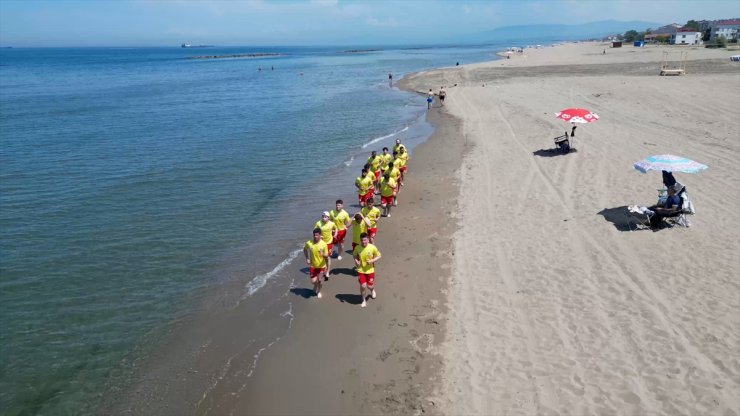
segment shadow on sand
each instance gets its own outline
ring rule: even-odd
[[[335,296],[340,302],[344,303],[348,303],[354,305],[360,305],[362,302],[362,296],[358,294],[338,294]]]
[[[572,153],[576,153],[578,149],[572,148],[568,153],[564,153],[557,149],[552,148],[550,149],[541,149],[533,152],[533,155],[543,157],[551,157],[564,156]]]
[[[618,231],[635,231],[645,229],[645,228],[640,219],[633,214],[629,212],[627,205],[613,208],[606,208],[596,214],[603,216],[605,220],[613,224]]]
[[[351,268],[332,268],[331,273],[332,276],[341,275],[356,276],[356,272]]]
[[[290,292],[297,296],[300,296],[304,298],[304,299],[308,299],[316,296],[315,292],[311,289],[305,288],[292,288],[291,287]]]

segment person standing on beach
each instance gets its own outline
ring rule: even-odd
[[[431,88],[430,87],[427,98],[428,109],[431,109],[434,98],[434,94]]]
[[[377,191],[378,187],[377,184],[379,180],[380,176],[380,166],[382,162],[381,157],[377,155],[376,151],[372,151],[370,156],[367,160],[367,164],[370,165],[370,170],[374,175],[374,187]]]
[[[333,241],[335,240],[337,233],[337,226],[330,218],[330,213],[326,211],[323,211],[321,220],[317,221],[314,226],[315,228],[321,230],[321,237],[327,247],[327,267],[325,275],[326,281],[330,277],[331,267],[331,256],[333,249]]]
[[[393,201],[396,194],[397,185],[396,180],[390,177],[390,172],[386,172],[383,176],[380,181],[381,197],[381,206],[384,212],[382,213],[387,217],[391,217],[390,212]]]
[[[317,228],[313,230],[313,240],[309,240],[305,243],[303,251],[306,261],[309,266],[309,273],[311,282],[314,286],[314,292],[318,298],[322,298],[321,291],[322,283],[327,266],[327,260],[329,253],[327,245],[322,239],[322,234],[321,229]]]
[[[388,76],[389,83],[389,87],[392,87],[393,77],[392,73],[389,73]]]
[[[374,206],[374,198],[368,198],[366,206],[361,209],[361,214],[367,221],[368,228],[367,232],[370,239],[370,242],[374,244],[375,237],[377,233],[377,221],[381,216],[381,212],[378,208]]]
[[[367,306],[366,297],[366,292],[369,288],[371,292],[370,297],[375,300],[377,296],[374,286],[375,273],[374,264],[381,258],[381,254],[375,246],[370,241],[369,235],[363,232],[360,236],[361,244],[355,247],[353,254],[358,274],[358,280],[360,284],[360,289],[362,300],[361,307],[365,308]]]
[[[442,87],[441,85],[440,89],[439,93],[438,93],[441,105],[441,106],[445,106],[444,105],[446,94],[446,92],[443,85]]]
[[[330,212],[330,219],[334,222],[337,227],[337,232],[335,237],[333,243],[337,245],[337,260],[342,260],[342,255],[344,248],[344,240],[346,235],[347,227],[349,227],[351,222],[349,214],[343,208],[343,200],[340,199],[336,201],[335,209]]]
[[[359,204],[362,208],[365,206],[367,199],[371,198],[373,194],[372,187],[372,180],[368,176],[368,170],[365,168],[363,168],[360,176],[356,178],[355,185],[358,190],[358,194]]]

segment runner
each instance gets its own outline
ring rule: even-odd
[[[360,234],[367,233],[368,227],[367,220],[363,217],[361,213],[356,213],[353,218],[352,225],[353,236],[352,247],[354,253],[355,248],[361,244]]]
[[[323,211],[321,220],[317,221],[314,225],[315,229],[320,229],[322,241],[326,243],[328,251],[327,254],[327,269],[325,275],[325,280],[329,280],[331,269],[331,256],[333,248],[333,242],[337,234],[337,226],[330,218],[330,213],[326,211]]]
[[[367,163],[370,167],[369,170],[375,175],[374,182],[376,191],[378,188],[377,184],[379,180],[380,176],[380,166],[382,162],[382,158],[377,155],[376,151],[372,151],[370,156],[367,161]]]
[[[381,254],[374,245],[370,243],[370,239],[367,233],[360,234],[361,245],[354,248],[353,254],[358,273],[358,280],[360,284],[360,289],[362,300],[361,307],[365,308],[367,306],[366,297],[366,290],[370,289],[372,299],[376,299],[377,295],[374,286],[375,273],[374,264],[381,258]]]
[[[405,146],[401,143],[401,139],[399,138],[400,139],[396,139],[395,144],[392,149],[392,153],[398,153],[401,147],[405,149]]]
[[[390,212],[393,201],[396,194],[397,183],[395,179],[391,177],[390,172],[386,172],[382,177],[380,182],[381,196],[381,206],[386,217],[391,217]]]
[[[371,181],[371,190],[374,195],[375,192],[375,183],[376,179],[374,171],[372,169],[372,165],[368,163],[367,162],[364,166],[364,170],[365,169],[368,171],[367,176]]]
[[[377,220],[381,217],[381,213],[379,209],[374,206],[374,198],[368,198],[366,206],[361,209],[361,213],[365,220],[368,226],[368,235],[370,239],[370,242],[374,244],[375,237],[377,233]]]
[[[399,153],[397,157],[400,161],[400,166],[399,168],[401,172],[400,183],[402,184],[405,177],[405,173],[407,172],[407,165],[406,167],[409,157],[409,155],[404,146],[399,149]]]
[[[355,185],[358,190],[359,206],[364,207],[367,200],[373,196],[372,183],[372,179],[368,178],[368,173],[367,169],[363,169],[360,176],[356,178]]]
[[[314,283],[314,291],[318,298],[322,298],[321,291],[323,276],[326,271],[327,265],[327,260],[329,252],[327,245],[322,239],[321,229],[317,228],[313,230],[313,240],[308,240],[304,246],[303,250],[306,261],[309,266],[309,272],[311,283]]]
[[[391,162],[393,158],[392,154],[389,153],[389,149],[387,147],[383,147],[382,152],[380,156],[381,160],[381,166],[380,164],[381,173],[386,170],[387,166]]]
[[[334,238],[333,243],[337,245],[337,260],[341,260],[344,247],[343,243],[346,235],[346,228],[352,223],[349,214],[343,208],[343,202],[341,199],[336,201],[336,209],[330,212],[330,217],[337,227],[336,237]],[[330,258],[332,253],[330,251]]]

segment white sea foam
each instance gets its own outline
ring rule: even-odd
[[[270,271],[264,274],[260,275],[256,277],[245,285],[245,293],[244,297],[250,296],[265,286],[268,281],[275,275],[284,268],[300,254],[302,250],[299,249],[294,251],[289,254],[289,256],[277,265]]]
[[[408,130],[410,128],[407,126],[402,129],[396,132],[383,136],[374,139],[362,145],[362,148],[365,148],[369,146],[385,139],[387,139],[396,135],[404,132]]]
[[[351,156],[349,160],[344,162],[345,166],[349,167],[355,159],[355,155]]]

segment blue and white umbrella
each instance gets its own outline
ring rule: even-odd
[[[650,170],[672,172],[695,173],[701,170],[707,169],[707,166],[686,158],[672,155],[654,155],[635,163],[634,164],[634,168],[642,173],[646,173]]]

